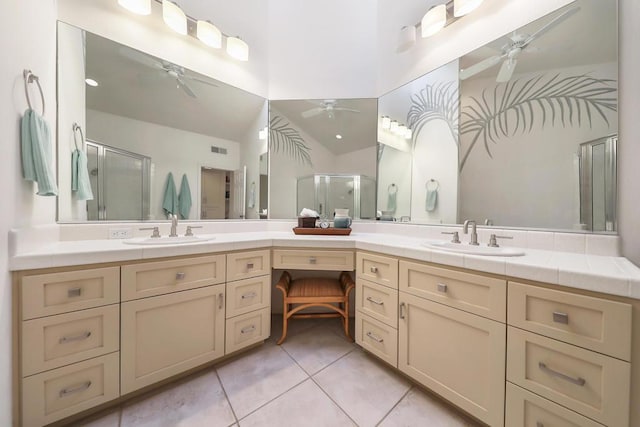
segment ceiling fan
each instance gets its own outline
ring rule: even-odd
[[[329,118],[333,120],[336,111],[342,111],[354,113],[360,113],[360,111],[355,109],[345,107],[338,105],[338,101],[334,99],[327,99],[320,102],[310,102],[317,106],[308,110],[302,112],[301,114],[303,118],[310,118],[321,114],[326,113]]]
[[[135,62],[157,70],[162,73],[161,76],[168,77],[175,79],[176,87],[182,90],[189,96],[193,98],[197,98],[196,94],[187,82],[196,82],[215,87],[219,87],[210,81],[206,80],[190,75],[187,70],[183,67],[165,60],[158,59],[129,48],[122,47],[119,51],[122,55]]]
[[[481,61],[460,71],[459,76],[460,80],[465,80],[490,68],[502,62],[502,64],[496,78],[496,82],[500,83],[509,81],[513,75],[517,64],[519,55],[526,50],[532,50],[531,43],[543,35],[580,10],[580,7],[574,7],[558,15],[537,31],[530,35],[523,33],[514,32],[508,39],[501,49],[501,53]]]

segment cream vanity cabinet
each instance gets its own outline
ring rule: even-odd
[[[422,263],[399,261],[399,272],[398,369],[490,426],[504,426],[504,397],[506,334],[505,316],[506,280],[488,276],[456,271]]]
[[[20,398],[20,416],[24,427],[45,425],[117,398],[120,394],[119,369],[120,351],[120,270],[118,266],[71,271],[58,271],[43,273],[16,273],[18,288],[17,320],[19,357],[17,358],[16,383]]]
[[[225,313],[225,255],[209,256],[122,265],[122,287],[121,390],[123,395],[218,358],[224,355]]]
[[[515,282],[509,282],[507,376],[507,425],[537,426],[542,425],[583,426],[600,425],[625,427],[629,425],[629,403],[630,399],[632,306],[630,304]]]

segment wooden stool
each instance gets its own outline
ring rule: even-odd
[[[277,344],[281,344],[286,338],[289,318],[318,318],[341,317],[343,323],[345,334],[349,340],[353,341],[349,331],[349,295],[356,285],[348,272],[342,272],[338,279],[322,278],[305,278],[293,280],[288,272],[284,271],[276,286],[283,294],[283,333]],[[336,312],[334,313],[321,313],[295,314],[308,307],[326,307]],[[298,304],[294,309],[293,304]]]

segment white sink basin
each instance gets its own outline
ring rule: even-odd
[[[127,244],[148,245],[164,245],[181,244],[196,243],[208,241],[215,239],[215,236],[182,236],[172,237],[164,236],[157,238],[148,237],[140,238],[135,238],[124,240],[123,239],[123,243]]]
[[[430,242],[423,244],[426,246],[433,249],[459,253],[486,256],[506,256],[510,257],[517,256],[521,256],[526,255],[524,251],[516,248],[502,247],[491,247],[480,245],[476,246],[465,243],[439,242]]]

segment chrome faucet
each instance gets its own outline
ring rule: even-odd
[[[477,238],[476,221],[472,220],[465,220],[463,226],[463,232],[464,234],[468,234],[468,227],[470,223],[472,226],[472,230],[471,232],[469,244],[472,245],[479,245]]]
[[[177,234],[178,216],[175,214],[171,215],[170,214],[171,224],[171,230],[169,236],[170,237],[175,237],[179,236]]]

